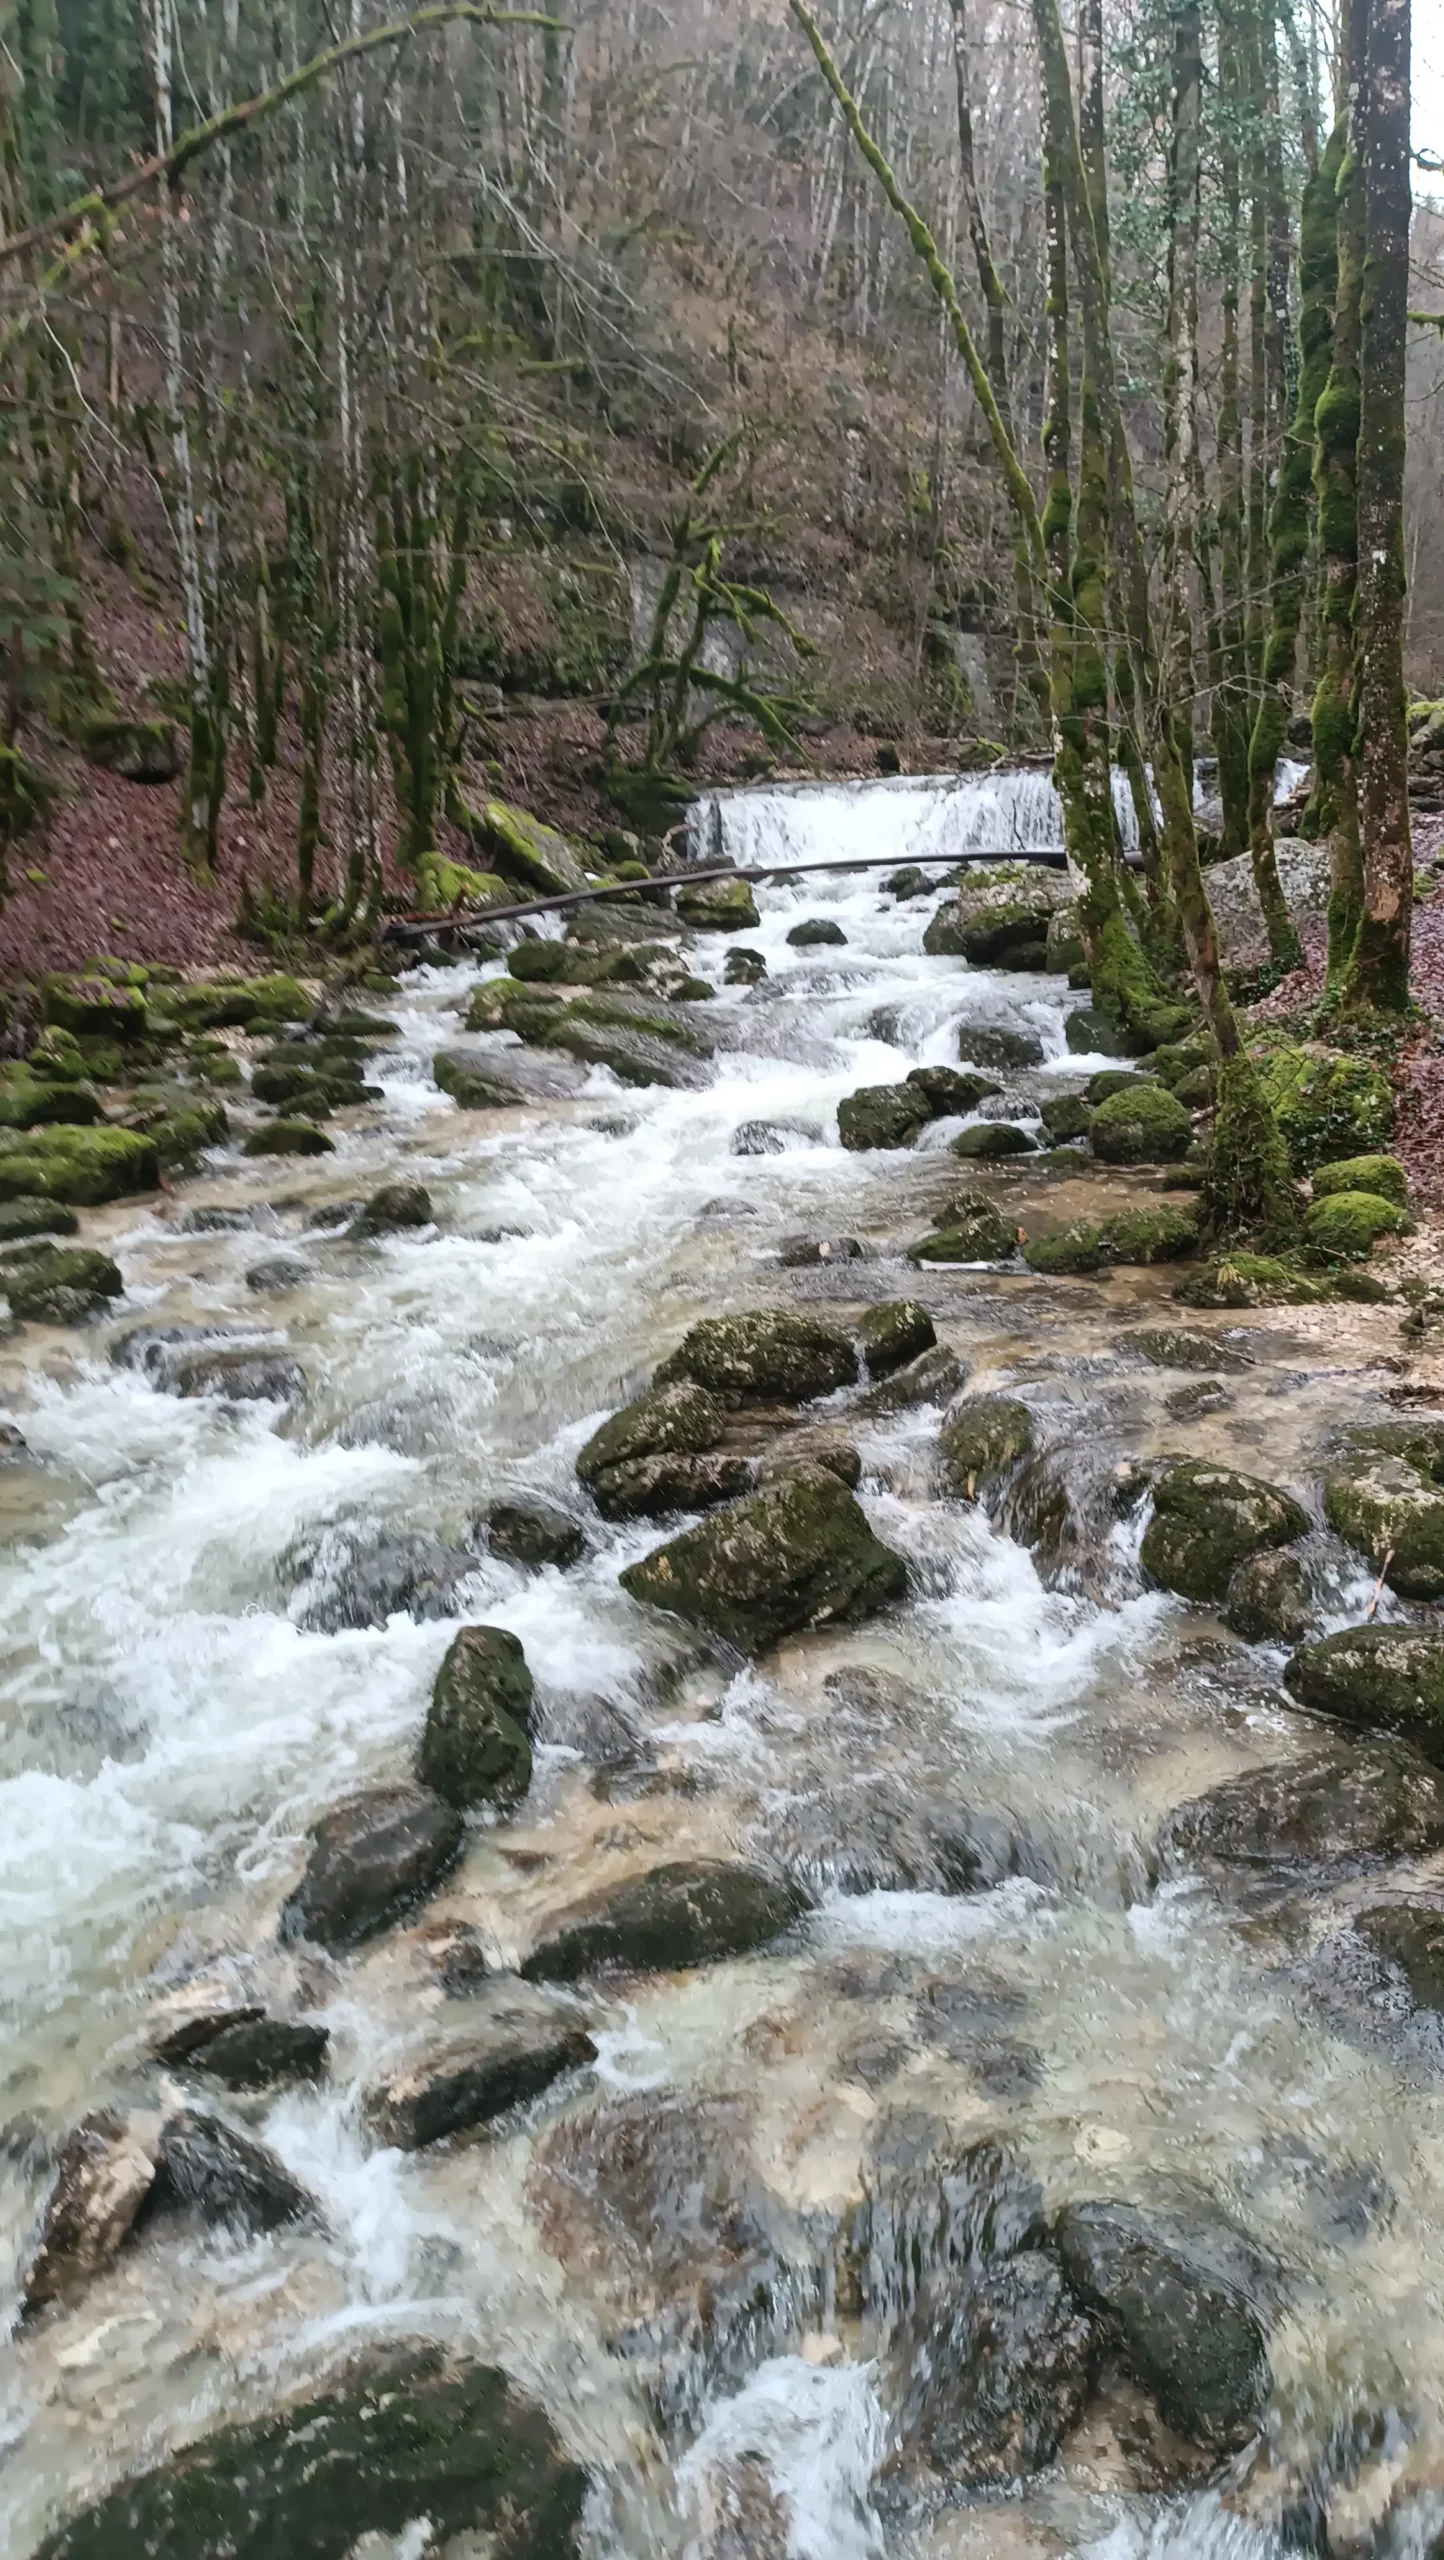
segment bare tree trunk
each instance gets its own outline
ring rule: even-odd
[[[1329,843],[1330,885],[1326,993],[1336,995],[1353,950],[1363,906],[1364,882],[1354,741],[1357,672],[1354,615],[1358,563],[1357,460],[1360,408],[1359,363],[1364,242],[1362,113],[1367,0],[1344,0],[1340,119],[1346,137],[1337,193],[1337,286],[1329,376],[1315,413],[1314,469],[1322,569],[1322,658],[1312,720],[1318,822]]]

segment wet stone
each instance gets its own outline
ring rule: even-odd
[[[1430,1628],[1373,1624],[1344,1630],[1306,1644],[1293,1654],[1284,1671],[1285,1685],[1298,1702],[1311,1710],[1368,1728],[1393,1729],[1415,1742],[1430,1760],[1444,1761],[1444,1637]]]
[[[1297,1557],[1286,1550],[1264,1550],[1243,1561],[1230,1577],[1222,1613],[1226,1624],[1246,1640],[1297,1645],[1304,1639],[1315,1616],[1307,1575]]]
[[[576,1459],[576,1475],[589,1489],[605,1472],[634,1461],[661,1456],[693,1455],[713,1449],[722,1437],[725,1419],[723,1406],[708,1389],[685,1376],[668,1384],[655,1386],[611,1416],[586,1443]]]
[[[384,1627],[390,1618],[403,1612],[420,1620],[435,1620],[457,1613],[459,1585],[476,1569],[476,1557],[466,1549],[445,1547],[433,1540],[337,1525],[302,1545],[287,1559],[299,1579],[290,1614],[305,1632],[334,1633],[350,1628]]]
[[[863,1258],[863,1247],[856,1238],[850,1236],[822,1239],[799,1235],[784,1238],[778,1249],[778,1261],[782,1268],[806,1268],[844,1263]]]
[[[899,1300],[879,1304],[865,1310],[859,1321],[859,1336],[871,1378],[884,1377],[936,1347],[936,1332],[931,1318],[925,1309],[911,1301]]]
[[[201,2042],[193,2057],[193,2068],[236,2092],[257,2091],[297,2081],[315,2081],[324,2073],[330,2039],[328,2029],[318,2025],[284,2021],[262,2017],[232,2022]]]
[[[667,1972],[730,1959],[764,1945],[787,1929],[806,1906],[798,1888],[747,1866],[697,1860],[666,1865],[585,1898],[559,1915],[521,1969],[525,1979],[568,1981],[605,1968]]]
[[[530,1734],[535,1688],[520,1641],[507,1630],[478,1624],[461,1629],[452,1642],[437,1675],[417,1763],[419,1780],[447,1802],[463,1810],[486,1804],[509,1808],[525,1794],[532,1772]]]
[[[315,1277],[315,1266],[299,1256],[278,1255],[251,1266],[245,1276],[247,1289],[258,1295],[282,1294]]]
[[[428,1790],[403,1785],[369,1790],[344,1802],[313,1828],[306,1872],[280,1914],[280,1937],[286,1942],[307,1939],[342,1950],[383,1930],[426,1898],[456,1863],[463,1843],[461,1813]]]
[[[926,1064],[910,1070],[904,1081],[906,1085],[919,1091],[937,1116],[949,1116],[974,1110],[982,1100],[999,1094],[1003,1089],[987,1075],[938,1064]]]
[[[1031,1412],[1020,1400],[1003,1396],[978,1398],[959,1407],[946,1421],[940,1440],[944,1474],[949,1490],[971,1502],[1006,1473],[1035,1446],[1035,1428]]]
[[[1444,1492],[1429,1475],[1401,1455],[1360,1451],[1328,1477],[1323,1506],[1331,1527],[1372,1560],[1391,1589],[1412,1600],[1435,1600],[1444,1595]]]
[[[370,1195],[351,1228],[352,1237],[363,1239],[387,1233],[420,1229],[432,1223],[433,1211],[431,1196],[423,1185],[398,1182],[384,1185]]]
[[[950,1142],[950,1151],[954,1156],[967,1160],[1002,1159],[1036,1152],[1036,1140],[1016,1124],[1000,1121],[986,1121],[969,1126]]]
[[[271,2151],[218,2119],[189,2108],[168,2118],[161,2132],[155,2193],[156,2203],[193,2211],[208,2225],[262,2233],[315,2218],[314,2200],[290,2175]]]
[[[948,1348],[940,1345],[869,1388],[849,1410],[857,1416],[884,1418],[922,1405],[949,1405],[965,1390],[970,1373],[967,1364]]]
[[[410,2151],[471,2130],[540,2095],[561,2076],[596,2059],[596,2046],[576,2017],[550,2010],[540,2001],[528,2002],[517,1986],[495,1997],[487,2014],[467,2032],[466,2040],[407,2067],[367,2093],[367,2118],[379,2142]]]
[[[1226,1410],[1232,1405],[1233,1397],[1218,1378],[1204,1378],[1170,1392],[1165,1399],[1165,1408],[1170,1416],[1182,1422],[1204,1417],[1211,1413]]]
[[[835,921],[824,918],[805,919],[788,931],[787,942],[794,947],[830,946],[845,946],[848,938],[843,929]]]
[[[1415,2006],[1444,2016],[1444,1908],[1437,1903],[1412,1901],[1384,1904],[1353,1914],[1352,1926],[1374,1955],[1401,1977]]]
[[[689,1330],[680,1346],[655,1373],[658,1388],[685,1379],[727,1403],[803,1403],[858,1380],[858,1357],[852,1342],[838,1328],[793,1308],[774,1308],[703,1320]],[[607,1451],[609,1462],[619,1453]],[[649,1454],[638,1449],[624,1454]]]
[[[586,2475],[567,2460],[544,2412],[517,2392],[501,2369],[469,2361],[436,2344],[401,2342],[372,2346],[312,2396],[258,2419],[213,2431],[140,2478],[123,2482],[43,2540],[35,2560],[115,2560],[144,2553],[156,2560],[314,2560],[342,2560],[373,2533],[402,2536],[424,2519],[439,2540],[499,2527],[498,2560],[566,2560],[577,2551]]]
[[[564,1570],[579,1561],[586,1549],[586,1536],[581,1524],[559,1508],[538,1502],[526,1502],[502,1499],[489,1505],[480,1523],[492,1552],[531,1570],[551,1566]]]
[[[724,1452],[698,1454],[664,1454],[627,1460],[601,1470],[591,1479],[590,1492],[604,1519],[615,1520],[639,1517],[661,1518],[679,1512],[704,1511],[737,1498],[752,1490],[756,1472],[749,1458]]]
[[[815,1145],[821,1142],[822,1132],[815,1124],[792,1121],[774,1121],[752,1120],[740,1124],[731,1139],[730,1153],[743,1158],[784,1154],[797,1145]]]
[[[1199,1602],[1224,1598],[1233,1569],[1258,1549],[1281,1546],[1304,1534],[1310,1523],[1301,1506],[1278,1487],[1204,1460],[1187,1460],[1171,1467],[1154,1482],[1154,1515],[1142,1542],[1141,1561],[1146,1572],[1163,1587]]]
[[[857,1623],[905,1596],[907,1577],[904,1561],[875,1537],[860,1506],[830,1470],[813,1464],[801,1464],[623,1571],[621,1585],[632,1597],[707,1628],[748,1654],[761,1652],[787,1634],[826,1625]]]
[[[1427,1854],[1444,1844],[1444,1777],[1406,1743],[1373,1740],[1306,1761],[1289,1760],[1247,1771],[1177,1809],[1165,1825],[1161,1845],[1169,1858],[1199,1858],[1241,1870],[1340,1871]]]
[[[55,2182],[46,2207],[39,2249],[24,2280],[22,2295],[25,2311],[33,2313],[54,2302],[73,2304],[126,2243],[155,2183],[160,2119],[99,2112],[84,2119],[68,2137],[58,2160]]]
[[[1035,1031],[1004,1025],[963,1023],[958,1034],[959,1056],[966,1063],[982,1069],[1014,1069],[1041,1066],[1045,1056],[1044,1042]]]
[[[1069,2207],[1060,2217],[1055,2234],[1064,2272],[1078,2297],[1102,2317],[1139,2384],[1154,2397],[1166,2422],[1190,2441],[1222,2454],[1241,2448],[1257,2433],[1272,2387],[1263,2330],[1252,2307],[1188,2241],[1166,2233],[1124,2204],[1092,2203]]]
[[[1181,1327],[1131,1329],[1114,1337],[1116,1351],[1132,1354],[1156,1366],[1208,1371],[1241,1371],[1253,1365],[1249,1353],[1215,1333],[1193,1332]]]
[[[934,1114],[926,1094],[910,1083],[863,1087],[840,1101],[837,1114],[839,1138],[843,1148],[858,1151],[905,1149],[911,1146],[920,1130]]]
[[[936,2287],[908,2320],[892,2354],[908,2376],[894,2424],[902,2447],[888,2468],[893,2480],[916,2469],[935,2490],[1002,2488],[1045,2467],[1078,2417],[1089,2394],[1097,2353],[1097,2322],[1075,2299],[1054,2256],[1042,2250],[1022,2250]]]

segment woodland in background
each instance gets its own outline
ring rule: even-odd
[[[1213,1195],[1220,1220],[1289,1230],[1292,1195],[1213,944],[1206,862],[1248,851],[1279,974],[1299,956],[1274,857],[1274,771],[1287,745],[1315,750],[1304,830],[1328,842],[1334,873],[1326,1015],[1406,1017],[1411,899],[1405,681],[1439,687],[1441,355],[1435,310],[1444,224],[1409,214],[1407,0],[1343,0],[1335,16],[1256,0],[1017,12],[951,0],[769,0],[611,0],[551,14],[441,5],[406,17],[193,0],[23,0],[8,15],[3,174],[5,786],[12,866],[80,760],[137,776],[181,768],[179,857],[198,880],[233,871],[244,928],[282,942],[364,943],[388,907],[484,906],[508,847],[494,795],[517,706],[569,702],[588,719],[566,732],[596,806],[592,863],[653,850],[706,771],[831,765],[848,739],[931,741],[927,762],[1053,751],[1096,1002],[1142,1048],[1204,1014],[1222,1061]],[[1128,770],[1144,847],[1141,883],[1123,865],[1108,776]],[[1199,756],[1216,758],[1216,824],[1194,823]]]

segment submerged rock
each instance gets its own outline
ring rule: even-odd
[[[315,2395],[262,2418],[214,2431],[139,2478],[126,2481],[45,2538],[35,2560],[109,2560],[144,2552],[153,2560],[341,2560],[371,2533],[401,2536],[424,2519],[440,2539],[498,2527],[506,2560],[561,2560],[576,2552],[587,2475],[568,2462],[544,2413],[516,2392],[501,2369],[456,2357],[437,2344],[372,2346]]]
[[[1314,1640],[1294,1653],[1284,1671],[1285,1686],[1304,1707],[1357,1725],[1395,1729],[1413,1739],[1431,1760],[1444,1760],[1444,1636],[1429,1628],[1367,1624]]]
[[[1444,1778],[1407,1744],[1381,1740],[1330,1752],[1312,1760],[1274,1763],[1240,1774],[1174,1811],[1163,1831],[1163,1845],[1176,1854],[1243,1868],[1338,1869],[1422,1855],[1444,1844]]]
[[[390,1618],[403,1612],[426,1621],[456,1614],[458,1586],[476,1569],[476,1557],[466,1549],[442,1546],[438,1541],[341,1524],[304,1543],[291,1557],[304,1580],[291,1609],[297,1624],[307,1632],[334,1633],[349,1628],[384,1627]]]
[[[936,1331],[927,1310],[913,1302],[900,1300],[877,1304],[865,1310],[859,1322],[859,1336],[871,1378],[884,1377],[936,1347]]]
[[[1209,1371],[1219,1370],[1238,1371],[1253,1365],[1250,1354],[1215,1334],[1191,1331],[1181,1327],[1145,1328],[1128,1330],[1115,1337],[1114,1346],[1118,1351],[1132,1353],[1157,1366]]]
[[[70,2134],[61,2152],[54,2184],[46,2207],[39,2248],[23,2281],[22,2296],[24,2311],[32,2314],[52,2303],[74,2304],[88,2285],[118,2254],[151,2196],[156,2177],[160,2120],[103,2112],[86,2117]]]
[[[282,1908],[279,1927],[282,1941],[308,1939],[339,1949],[349,1948],[380,1931],[425,1899],[458,1861],[465,1831],[460,1813],[434,1793],[413,1785],[366,1790],[341,1804],[313,1828],[306,1874]]]
[[[1309,1529],[1308,1516],[1294,1499],[1273,1485],[1199,1458],[1176,1463],[1154,1480],[1154,1516],[1144,1536],[1140,1557],[1145,1571],[1161,1586],[1197,1601],[1223,1600],[1234,1568],[1257,1550],[1285,1545]]]
[[[948,1405],[965,1390],[970,1373],[967,1364],[945,1346],[938,1346],[867,1390],[850,1411],[859,1416],[881,1418],[925,1404]]]
[[[657,1387],[688,1379],[727,1403],[772,1402],[799,1404],[858,1381],[857,1352],[845,1333],[819,1319],[793,1308],[772,1308],[704,1320],[694,1326],[656,1374]],[[631,1449],[629,1456],[649,1453]]]
[[[907,1581],[905,1562],[876,1538],[856,1501],[831,1470],[806,1462],[626,1569],[619,1579],[632,1597],[699,1624],[750,1654],[760,1652],[789,1633],[868,1618],[904,1595]]]
[[[950,1415],[940,1435],[944,1477],[950,1491],[970,1501],[1005,1474],[1035,1447],[1033,1414],[1019,1400],[1001,1395],[977,1398]]]
[[[472,2129],[537,2096],[562,2075],[596,2059],[596,2045],[575,2017],[548,2008],[538,1997],[530,2002],[514,1988],[498,1996],[464,2041],[407,2067],[369,2092],[365,2112],[379,2141],[409,2152]]]
[[[1256,2435],[1273,2386],[1263,2332],[1251,2305],[1186,2243],[1161,2232],[1125,2204],[1091,2203],[1066,2208],[1055,2229],[1064,2272],[1079,2298],[1101,2315],[1138,2383],[1155,2398],[1166,2422],[1190,2441],[1222,2454],[1236,2450]]]
[[[931,2485],[954,2495],[959,2489],[1004,2488],[1046,2466],[1080,2415],[1090,2392],[1098,2348],[1098,2322],[1078,2302],[1053,2254],[1032,2248],[960,2272],[951,2282],[931,2287],[905,2324],[892,2357],[908,2374],[895,2421],[903,2450],[888,2466],[892,2474],[919,2465]]]
[[[1402,1456],[1364,1451],[1352,1457],[1327,1480],[1324,1493],[1325,1514],[1331,1526],[1352,1545],[1362,1550],[1382,1572],[1388,1586],[1408,1599],[1434,1600],[1444,1596],[1444,1491],[1426,1473]]]
[[[714,1861],[671,1863],[589,1896],[561,1913],[520,1969],[527,1980],[569,1980],[609,1966],[644,1971],[677,1970],[733,1958],[770,1941],[792,1924],[807,1904],[799,1889],[747,1866]]]
[[[783,1154],[796,1144],[819,1144],[823,1133],[813,1124],[790,1120],[750,1120],[739,1125],[731,1140],[729,1152],[740,1159]]]
[[[510,1561],[531,1569],[553,1566],[564,1569],[579,1561],[586,1548],[586,1535],[580,1524],[563,1510],[540,1502],[503,1499],[491,1504],[481,1518],[491,1550]]]
[[[1414,2007],[1444,2015],[1444,1909],[1439,1904],[1413,1901],[1385,1904],[1354,1913],[1351,1924],[1376,1958],[1401,1976]]]
[[[525,1794],[533,1772],[530,1735],[535,1689],[521,1643],[511,1632],[489,1625],[463,1627],[452,1641],[437,1675],[417,1763],[419,1781],[447,1803],[466,1811],[479,1805],[511,1806]]]
[[[193,2209],[208,2225],[236,2227],[259,2234],[314,2217],[314,2201],[270,2150],[215,2118],[189,2108],[168,2118],[161,2132],[155,2202]]]

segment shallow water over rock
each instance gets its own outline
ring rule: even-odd
[[[978,1180],[1015,1232],[1152,1201],[1157,1176],[1055,1155],[959,1165],[957,1113],[886,1153],[838,1143],[842,1098],[957,1059],[969,1024],[1028,1032],[1043,1050],[972,1113],[1024,1125],[1109,1062],[1067,1050],[1065,980],[976,969],[920,948],[939,892],[899,901],[873,872],[760,887],[762,978],[726,987],[724,936],[690,943],[710,1057],[696,1087],[624,1086],[596,1067],[500,1108],[463,1111],[432,1080],[483,971],[417,971],[397,991],[398,1044],[368,1065],[383,1101],[333,1119],[334,1156],[283,1165],[219,1154],[175,1202],[107,1209],[88,1222],[127,1283],[116,1318],[68,1336],[31,1326],[0,1346],[0,1388],[31,1455],[0,1476],[0,1898],[6,2019],[0,2200],[14,2328],[0,2360],[0,2514],[16,2560],[92,2496],[194,2438],[315,2392],[362,2348],[426,2342],[508,2374],[592,2478],[578,2545],[593,2560],[958,2560],[987,2552],[1281,2552],[1304,2506],[1378,2508],[1444,2453],[1444,2274],[1436,2068],[1422,2040],[1363,2033],[1318,1987],[1351,1911],[1441,1890],[1425,1830],[1406,1870],[1301,1861],[1267,1890],[1167,1818],[1252,1772],[1336,1757],[1348,1738],[1300,1713],[1280,1684],[1283,1655],[1147,1584],[1138,1559],[1153,1465],[1191,1456],[1263,1476],[1305,1504],[1304,1564],[1317,1633],[1363,1616],[1374,1574],[1322,1526],[1319,1486],[1349,1424],[1380,1419],[1397,1324],[1375,1307],[1191,1316],[1175,1362],[1167,1267],[1067,1279],[904,1258]],[[845,1379],[815,1408],[730,1412],[725,1448],[759,1466],[821,1425],[857,1450],[870,1529],[909,1566],[908,1596],[862,1623],[793,1634],[752,1662],[626,1595],[618,1576],[687,1524],[601,1516],[576,1481],[577,1452],[702,1318],[787,1304],[853,1332],[865,1307],[906,1298],[932,1316],[940,1394],[1021,1398],[1035,1447],[996,1499],[947,1491],[937,1403]],[[319,1822],[367,1790],[411,1787],[434,1680],[459,1624],[480,1619],[519,1637],[535,1682],[530,1791],[503,1819],[476,1815],[430,1898],[351,1946],[279,1929]],[[1055,2241],[1064,2209],[1106,2205],[1207,2238],[1207,2286],[1247,2295],[1267,2334],[1270,2387],[1262,2441],[1224,2456],[1170,2434],[1096,2305],[1080,2304]],[[215,2117],[268,2154],[311,2206],[273,2229],[145,2216],[76,2302],[19,2321],[20,2292],[64,2137],[97,2110]],[[472,2073],[523,1968],[576,1914],[660,1868],[770,1876],[777,1920],[715,1963],[547,1980],[550,2067],[511,2110],[434,2141],[396,2111],[455,2054]],[[175,2021],[198,2008],[325,2029],[321,2076],[234,2091],[195,2068]],[[1017,2430],[973,2379],[944,2408],[922,2364],[968,2365],[974,2301],[1012,2352],[1043,2336],[1058,2387]],[[910,850],[889,785],[807,804],[817,855]],[[390,1180],[425,1185],[434,1226],[356,1240],[327,1215]],[[1032,778],[959,786],[949,825],[1043,827]],[[548,1564],[486,1534],[497,1505],[531,1503],[583,1525]],[[779,859],[773,793],[718,804],[725,851]],[[201,1345],[272,1364],[274,1394],[212,1374],[177,1392]],[[1205,1341],[1228,1395],[1179,1409]],[[249,1271],[300,1248],[296,1277],[259,1305]],[[363,2560],[415,2560],[415,2533],[366,2538]],[[469,1043],[499,1065],[532,1054],[495,1031]],[[788,941],[814,916],[837,922],[846,946]],[[804,1238],[853,1240],[861,1252],[800,1259]]]

